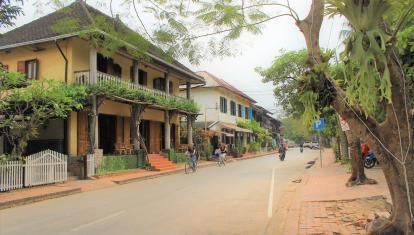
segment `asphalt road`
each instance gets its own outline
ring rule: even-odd
[[[183,173],[129,184],[50,200],[0,211],[0,234],[42,235],[71,234],[99,235],[114,234],[118,235],[129,234],[151,235],[155,234],[178,235],[221,235],[244,234],[242,235],[274,234],[269,225],[276,222],[274,216],[279,207],[283,206],[281,199],[287,189],[293,185],[292,181],[301,177],[306,170],[305,167],[307,162],[316,158],[320,152],[306,149],[302,155],[297,149],[292,149],[287,152],[286,160],[282,162],[273,155],[228,164],[224,167],[211,167],[199,169],[196,173],[187,175]]]

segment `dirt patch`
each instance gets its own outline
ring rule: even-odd
[[[386,217],[389,217],[391,212],[391,206],[383,196],[374,196],[376,197],[360,198],[352,200],[329,201],[311,202],[303,202],[300,215],[299,234],[366,234],[366,226],[369,221],[375,218],[375,214]]]

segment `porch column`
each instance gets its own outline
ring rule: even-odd
[[[140,84],[139,83],[139,62],[138,60],[134,60],[133,63],[133,83],[136,85]]]
[[[165,113],[164,124],[165,136],[164,134],[165,149],[167,149],[167,150],[171,148],[171,133],[170,116],[170,112],[169,110],[165,110],[164,113]],[[166,93],[169,94],[169,87],[170,77],[168,72],[166,73],[165,74],[165,83]]]
[[[191,99],[191,83],[188,81],[186,84],[186,97],[187,99]]]
[[[187,131],[188,145],[193,145],[193,138],[192,121],[192,115],[188,114],[187,117]]]
[[[170,115],[170,111],[168,110],[166,110],[164,111],[165,115],[165,122],[164,120],[165,134],[164,138],[165,144],[165,149],[167,149],[167,150],[171,148],[171,134]]]
[[[90,47],[89,52],[89,59],[90,81],[92,83],[97,83],[97,52],[96,48],[92,47]]]

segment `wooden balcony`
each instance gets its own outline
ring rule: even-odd
[[[119,77],[101,72],[97,71],[97,79],[91,79],[89,70],[85,70],[87,71],[81,71],[75,72],[75,78],[74,82],[77,84],[87,85],[94,84],[96,80],[97,85],[98,84],[105,84],[109,82],[129,87],[131,89],[133,89],[145,91],[157,96],[168,98],[173,98],[177,100],[186,100],[185,98],[177,96],[172,95],[160,90],[148,88],[139,84],[136,84],[129,82],[123,80]]]

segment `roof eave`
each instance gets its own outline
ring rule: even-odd
[[[61,39],[77,36],[81,33],[87,31],[79,31],[81,32],[76,32],[52,37],[35,40],[18,43],[2,46],[0,46],[0,50],[4,50],[16,48],[18,47],[31,45],[40,43],[49,42]],[[187,75],[195,80],[202,82],[200,83],[205,83],[205,82],[204,78],[200,76],[195,74],[191,74],[191,73],[180,68],[158,57],[147,52],[145,52],[146,55],[155,60],[164,64],[169,67],[178,71],[183,74]],[[134,46],[126,42],[123,42],[127,45],[135,48]],[[110,35],[102,31],[100,32],[104,34],[110,36]]]
[[[75,33],[65,34],[57,36],[46,38],[35,40],[18,43],[6,45],[4,46],[0,46],[0,50],[4,50],[11,49],[23,46],[31,45],[41,43],[53,41],[57,40],[72,37],[77,36],[82,32],[77,32]]]

